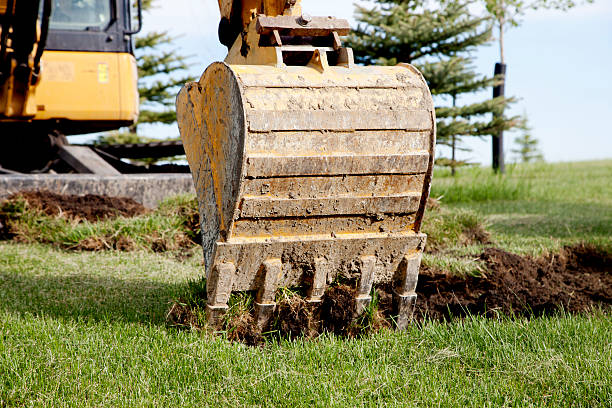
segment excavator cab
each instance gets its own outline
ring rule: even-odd
[[[140,1],[135,17],[129,0],[40,0],[32,2],[12,0],[0,0],[0,145],[0,166],[20,172],[39,170],[55,156],[58,145],[65,144],[65,135],[79,134],[116,129],[133,124],[138,116],[137,66],[133,53],[132,37],[141,27]]]
[[[350,32],[348,21],[331,17],[312,17],[302,12],[299,0],[232,1],[219,0],[221,13],[220,38],[229,48],[226,60],[209,65],[198,82],[187,83],[177,97],[178,124],[198,196],[207,284],[207,316],[212,326],[221,325],[231,291],[255,291],[255,320],[262,329],[267,326],[276,306],[275,294],[278,287],[306,287],[308,302],[322,302],[326,287],[341,277],[354,281],[356,314],[367,308],[373,284],[393,284],[398,327],[405,327],[411,318],[419,267],[426,237],[420,230],[432,176],[435,139],[435,115],[431,95],[421,74],[411,65],[368,67],[355,65],[351,49],[343,46],[340,38]]]

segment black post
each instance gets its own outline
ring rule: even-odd
[[[492,136],[492,166],[495,171],[503,174],[505,171],[503,144],[503,130],[500,130],[497,136]],[[506,64],[500,63],[495,63],[494,75],[497,77],[501,77],[501,82],[497,85],[493,87],[493,98],[501,96],[504,96],[505,89]]]

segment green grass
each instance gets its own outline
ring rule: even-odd
[[[322,406],[567,406],[612,406],[612,316],[603,312],[586,315],[558,315],[527,320],[471,318],[446,324],[429,322],[404,332],[385,331],[351,340],[325,336],[312,341],[271,341],[261,348],[249,347],[207,333],[167,328],[165,318],[171,301],[203,290],[198,280],[202,273],[201,254],[180,259],[171,253],[153,253],[146,247],[130,252],[113,251],[93,252],[67,251],[56,245],[0,242],[0,406],[128,406]],[[434,180],[433,196],[444,195],[441,209],[427,212],[425,228],[442,249],[425,257],[425,262],[465,274],[478,272],[479,264],[473,258],[484,245],[465,241],[466,231],[483,224],[490,232],[494,245],[525,253],[541,253],[582,240],[610,249],[612,230],[612,161],[599,162],[520,166],[501,179],[495,194],[479,192],[479,180],[488,175],[482,169],[463,169],[456,180],[440,172]],[[445,201],[460,190],[465,184],[466,200]],[[182,206],[174,202],[161,209],[171,216]],[[143,230],[128,230],[129,236]]]
[[[450,324],[428,323],[401,333],[388,331],[351,341],[327,336],[315,340],[271,343],[262,348],[253,348],[198,332],[167,329],[164,323],[165,308],[188,276],[196,275],[200,269],[196,262],[185,264],[153,253],[66,253],[44,245],[2,244],[0,295],[0,406],[245,406],[353,406],[357,405],[434,406],[607,406],[612,400],[612,323],[609,315],[573,316],[562,315],[530,320],[488,320],[476,318]]]
[[[99,321],[103,320],[163,324],[170,301],[183,293],[185,281],[201,275],[200,259],[194,257],[178,261],[166,256],[152,256],[143,251],[126,253],[118,251],[92,252],[66,252],[42,245],[10,244],[0,244],[0,307],[6,311],[11,311],[19,315],[46,316],[63,320]]]
[[[612,253],[612,160],[604,161],[549,164],[543,163],[520,165],[509,169],[505,176],[497,176],[482,168],[461,169],[457,177],[453,177],[444,169],[435,173],[432,185],[432,197],[441,197],[442,207],[452,212],[459,210],[469,211],[477,215],[480,221],[485,222],[495,244],[509,251],[535,255],[557,251],[560,247],[581,242],[589,243]],[[433,215],[427,212],[424,223],[424,230],[428,228],[428,219]],[[498,180],[500,185],[491,187],[492,180]],[[517,196],[516,191],[522,191]]]
[[[442,200],[445,203],[468,203],[501,200],[515,200],[521,198],[531,196],[532,185],[530,180],[523,180],[513,176],[517,171],[517,167],[509,166],[506,175],[495,174],[487,168],[475,167],[458,170],[458,174],[454,176],[444,169],[438,170],[433,178],[437,181],[433,185],[431,193],[432,197]]]

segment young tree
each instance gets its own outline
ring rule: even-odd
[[[507,128],[514,127],[520,122],[519,118],[507,118],[499,117],[505,106],[514,100],[500,97],[458,106],[457,102],[460,97],[484,90],[494,84],[495,79],[477,74],[468,58],[456,56],[425,63],[418,67],[427,79],[433,94],[452,100],[451,106],[436,108],[437,122],[437,139],[439,145],[449,146],[451,153],[451,157],[440,161],[450,167],[454,176],[456,168],[469,163],[457,160],[457,151],[470,151],[462,145],[462,138],[470,136],[483,137]],[[489,120],[489,114],[493,114]]]
[[[531,135],[531,128],[525,124],[522,134],[514,140],[516,147],[518,148],[512,149],[512,153],[514,153],[517,159],[524,163],[543,160],[543,156],[538,147],[539,141]]]
[[[467,136],[487,136],[520,125],[518,117],[508,118],[503,116],[502,112],[512,99],[502,97],[464,104],[463,96],[483,90],[495,83],[495,79],[479,75],[474,71],[470,54],[476,47],[490,41],[492,28],[488,18],[473,15],[468,9],[477,0],[441,0],[436,8],[430,8],[428,0],[375,0],[373,7],[357,7],[358,26],[349,37],[348,42],[354,50],[356,61],[369,64],[395,65],[400,62],[408,62],[414,65],[423,73],[438,105],[436,109],[438,137],[438,144],[451,147],[451,158],[444,161],[453,169],[462,163],[456,159],[456,151],[461,149],[460,138]]]
[[[495,21],[496,29],[498,33],[498,40],[500,55],[500,62],[505,65],[504,46],[504,31],[511,27],[516,27],[520,25],[522,16],[529,10],[548,9],[554,9],[566,11],[581,3],[592,3],[594,0],[581,0],[577,1],[573,0],[483,0],[487,11]]]
[[[504,51],[504,33],[508,28],[520,25],[520,20],[527,10],[535,10],[543,8],[548,9],[557,9],[565,11],[575,6],[578,2],[573,0],[483,0],[487,11],[494,20],[498,34],[498,40],[500,56],[500,62],[495,63],[494,74],[499,77],[499,83],[493,88],[493,97],[504,96],[504,92],[506,76],[506,65]],[[493,168],[502,172],[504,171],[503,152],[503,130],[496,135],[493,135]],[[581,3],[592,3],[594,0],[582,0]]]

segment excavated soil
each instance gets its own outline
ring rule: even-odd
[[[481,277],[463,277],[449,276],[443,272],[422,268],[419,278],[416,318],[421,320],[426,317],[438,320],[445,320],[453,316],[479,315],[494,316],[500,313],[519,315],[538,315],[549,314],[561,309],[570,312],[584,312],[596,307],[608,308],[612,303],[612,256],[594,247],[586,245],[577,245],[570,247],[566,247],[559,253],[537,258],[517,255],[498,248],[486,248],[480,256],[486,267],[486,273]]]
[[[122,216],[125,217],[131,217],[141,215],[148,211],[143,205],[130,198],[124,197],[112,197],[90,194],[82,196],[58,194],[43,190],[41,191],[27,191],[15,193],[8,198],[8,200],[15,200],[21,198],[25,199],[29,206],[38,209],[51,216],[61,215],[70,219],[85,219],[89,221],[94,221]]]
[[[442,321],[474,315],[493,317],[501,315],[530,317],[553,314],[561,310],[571,313],[584,313],[600,307],[608,313],[612,304],[612,256],[589,245],[578,245],[564,248],[559,253],[537,258],[514,254],[498,248],[487,248],[479,256],[487,271],[480,277],[469,277],[450,276],[442,271],[422,267],[417,288],[418,295],[414,318],[418,323],[427,319]],[[265,330],[285,338],[314,338],[324,332],[351,337],[393,326],[392,287],[380,286],[376,288],[377,307],[372,309],[369,318],[363,315],[354,319],[355,304],[353,287],[345,284],[328,287],[321,303],[310,304],[297,294],[279,301],[270,327]],[[229,338],[252,345],[262,344],[265,336],[255,328],[253,317],[246,313],[230,320],[227,329]]]
[[[92,222],[119,217],[136,217],[151,211],[134,200],[126,197],[113,197],[90,194],[81,196],[57,194],[47,191],[23,191],[11,195],[5,200],[0,203],[0,240],[13,240],[17,242],[31,242],[33,236],[21,233],[18,224],[23,200],[27,203],[26,209],[38,211],[49,216],[64,218],[76,223],[86,220]],[[184,218],[184,230],[169,236],[154,232],[140,237],[140,246],[132,237],[118,233],[113,233],[92,236],[82,239],[78,243],[68,245],[58,242],[49,242],[42,237],[40,242],[50,243],[71,250],[94,251],[112,250],[129,251],[144,247],[154,252],[177,252],[177,256],[185,258],[191,256],[191,249],[201,242],[198,211],[190,206],[184,206],[178,210],[178,215]]]
[[[478,277],[451,276],[443,271],[422,267],[419,277],[415,318],[418,322],[427,319],[443,321],[473,315],[496,316],[500,314],[519,316],[538,316],[554,313],[561,309],[571,313],[583,313],[599,307],[609,311],[612,304],[612,258],[610,254],[588,245],[577,245],[564,248],[558,253],[538,258],[518,255],[493,247],[485,249],[479,256],[485,273]],[[392,291],[387,285],[376,288],[377,307],[370,310],[371,316],[355,318],[354,289],[349,284],[329,286],[321,303],[310,304],[297,294],[279,302],[270,328],[266,329],[286,338],[314,338],[324,331],[343,336],[353,336],[391,326],[393,318]],[[14,193],[8,200],[15,200],[22,196],[30,205],[51,216],[61,216],[77,220],[96,220],[121,216],[129,217],[143,214],[149,210],[132,199],[91,195],[80,196],[56,194],[46,191]],[[265,336],[255,328],[253,316],[246,313],[233,317],[228,323],[227,332],[230,339],[252,344],[260,344]],[[197,316],[185,306],[174,306],[167,319],[178,327],[197,327]],[[130,250],[135,244],[127,238],[110,244],[105,239],[92,238],[82,243],[83,249],[96,250],[108,249],[109,245],[117,249]],[[465,239],[482,243],[490,242],[488,233],[480,227],[464,232]],[[195,237],[199,236],[197,211],[188,217],[187,226]],[[168,248],[161,238],[153,250],[163,251]]]

